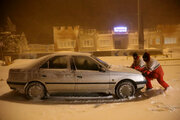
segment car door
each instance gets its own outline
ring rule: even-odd
[[[67,56],[55,56],[51,58],[45,63],[40,67],[40,77],[42,81],[46,84],[48,91],[55,92],[73,92],[75,88],[74,81],[74,73],[70,70],[69,63],[69,57]]]
[[[107,71],[100,71],[99,68],[100,65],[93,59],[88,56],[73,56],[73,59],[75,66],[76,69],[74,73],[75,73],[76,83],[76,88],[77,92],[103,92],[108,91],[109,87],[109,72]]]

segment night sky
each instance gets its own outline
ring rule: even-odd
[[[122,25],[126,25],[129,29],[133,30],[133,29],[137,30],[137,0],[0,0],[0,14],[1,20],[6,17],[9,16],[14,24],[16,25],[18,32],[25,32],[29,43],[40,43],[44,44],[53,43],[53,38],[52,27],[58,25],[79,25],[86,28],[94,28],[98,30],[108,30],[113,28],[113,26]],[[159,24],[180,24],[180,0],[142,0],[142,8],[144,24],[144,28],[151,28]]]

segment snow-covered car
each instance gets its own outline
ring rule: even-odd
[[[32,99],[36,98],[41,99],[52,93],[56,92],[65,93],[103,93],[112,94],[119,98],[124,98],[132,96],[135,94],[136,90],[142,89],[146,85],[146,80],[141,73],[133,69],[123,66],[108,65],[108,64],[96,57],[88,53],[70,52],[60,52],[58,53],[50,54],[34,60],[26,64],[13,68],[9,70],[9,76],[7,82],[11,89],[14,89],[19,91],[25,93],[28,98]]]

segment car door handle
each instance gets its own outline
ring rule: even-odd
[[[82,78],[82,76],[77,76],[78,78]]]
[[[48,77],[46,75],[42,75],[42,77]]]

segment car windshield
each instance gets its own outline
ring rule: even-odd
[[[91,57],[92,57],[96,60],[102,64],[107,68],[110,68],[110,65],[98,58],[92,55]]]

